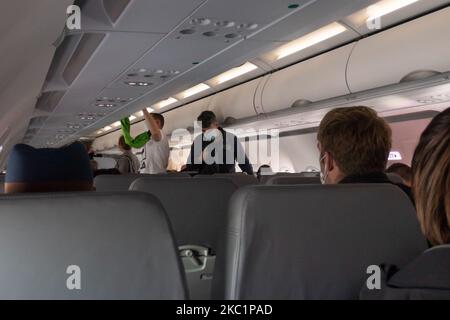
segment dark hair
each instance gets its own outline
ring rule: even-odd
[[[163,115],[159,113],[152,113],[151,116],[153,116],[154,119],[160,122],[161,126],[161,128],[163,128],[165,123],[165,119]]]
[[[422,230],[427,239],[434,245],[450,244],[450,107],[435,117],[422,134],[418,145],[415,151],[412,162],[413,178],[413,189],[418,217]]]
[[[404,181],[411,182],[412,180],[412,170],[408,165],[401,163],[394,163],[396,164],[392,164],[386,171],[386,173],[393,173],[399,175]]]
[[[198,116],[197,121],[198,121],[202,123],[202,128],[205,129],[210,128],[213,123],[213,122],[217,121],[216,115],[211,111],[204,111]]]
[[[120,137],[118,141],[119,148],[123,149],[124,150],[131,150],[131,148],[125,141],[125,139],[123,135],[121,136]]]
[[[329,152],[334,158],[340,169],[345,175],[366,174],[374,172],[384,172],[386,167],[388,157],[391,147],[391,130],[387,123],[381,118],[377,114],[373,109],[362,106],[333,109],[327,113],[320,124],[318,134],[318,141],[322,152]]]

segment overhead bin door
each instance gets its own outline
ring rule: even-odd
[[[445,72],[450,71],[450,43],[448,39],[450,31],[450,7],[365,39],[358,42],[351,56],[348,67],[348,81],[351,92],[357,92],[398,83],[406,76],[416,71],[430,71]]]
[[[262,108],[266,113],[291,107],[293,103],[299,100],[306,100],[314,102],[333,97],[349,94],[345,79],[345,71],[347,62],[354,44],[350,44],[343,47],[298,64],[275,73],[269,78],[264,88],[262,96]]]
[[[215,95],[212,98],[209,109],[215,113],[221,121],[225,120],[225,117],[230,117],[238,119],[257,115],[254,102],[256,90],[261,81],[261,77],[241,85],[231,88]]]

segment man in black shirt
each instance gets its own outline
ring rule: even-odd
[[[253,175],[253,168],[241,144],[236,136],[226,131],[220,127],[215,114],[211,111],[203,111],[197,119],[202,124],[202,134],[197,137],[192,145],[186,168],[189,171],[197,171],[201,174],[228,173],[234,173],[236,162],[242,171],[250,175]]]
[[[391,147],[391,130],[387,123],[381,118],[377,114],[374,110],[367,107],[348,107],[335,109],[327,113],[321,122],[318,133],[318,146],[320,153],[321,179],[323,183],[330,184],[359,183],[392,183],[384,172],[386,167]],[[397,184],[401,189],[413,200],[410,188],[402,184]]]

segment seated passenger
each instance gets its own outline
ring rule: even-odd
[[[136,155],[132,153],[131,148],[125,141],[124,136],[120,136],[118,143],[118,147],[122,153],[117,160],[116,169],[122,174],[139,173],[140,163]]]
[[[79,142],[85,146],[83,147],[85,147],[90,159],[92,171],[93,171],[94,174],[98,169],[98,165],[97,161],[94,160],[95,152],[92,148],[93,142],[92,140],[83,140]]]
[[[257,179],[260,180],[261,180],[261,177],[265,175],[269,175],[273,174],[273,172],[272,168],[268,165],[262,165],[258,168],[257,175]]]
[[[27,145],[21,144],[15,145],[9,156],[7,165],[8,169],[5,179],[5,193],[47,192],[70,191],[90,191],[94,189],[93,184],[93,177],[89,157],[83,144],[77,142],[70,145],[59,148],[49,149],[37,149]]]
[[[211,111],[203,111],[196,120],[201,122],[203,133],[197,137],[192,145],[188,160],[187,171],[196,171],[202,174],[227,173],[235,173],[235,165],[237,162],[241,170],[249,175],[253,175],[253,168],[242,146],[237,137],[221,128],[215,114]]]
[[[327,113],[320,124],[317,138],[320,155],[321,177],[322,183],[328,184],[359,183],[392,183],[384,173],[391,147],[391,130],[387,123],[371,108],[360,106],[334,109]],[[411,190],[407,186],[400,184],[399,187],[412,199]]]
[[[450,299],[450,107],[447,110],[436,116],[423,133],[418,146],[415,151],[412,163],[413,179],[413,190],[416,201],[417,212],[422,231],[430,243],[434,247],[426,251],[407,266],[398,271],[396,267],[387,265],[382,268],[382,277],[381,290],[368,290],[365,286],[361,293],[361,298],[366,299]]]
[[[386,173],[392,173],[398,175],[402,180],[404,185],[405,185],[411,188],[412,184],[412,172],[411,168],[407,165],[402,163],[396,163],[392,165],[386,170]]]

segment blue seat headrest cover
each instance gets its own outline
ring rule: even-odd
[[[89,157],[84,146],[78,142],[73,143],[73,144],[59,148],[47,148],[39,149],[23,144],[18,144],[14,146],[10,154],[7,165],[7,173],[5,179],[5,187],[9,184],[52,184],[60,186],[67,184],[70,190],[71,184],[92,184],[93,178]],[[58,192],[63,190],[54,190]]]

